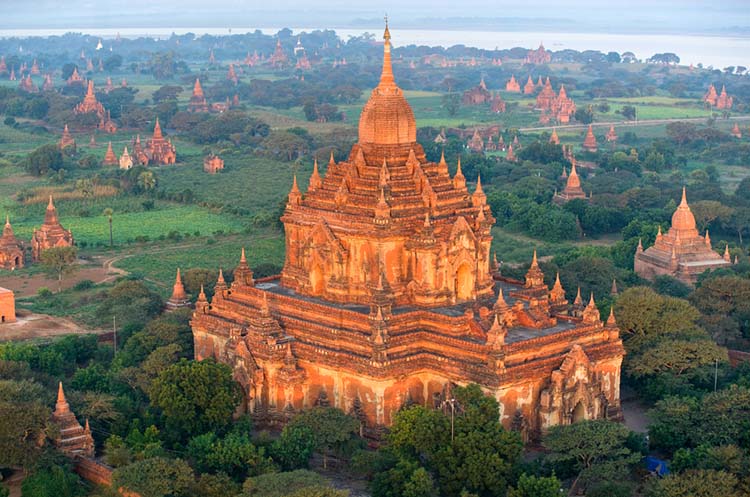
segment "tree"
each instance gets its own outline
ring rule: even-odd
[[[76,247],[70,246],[68,247],[54,247],[43,250],[40,257],[42,265],[45,271],[49,276],[56,277],[58,281],[58,291],[61,291],[61,284],[63,277],[76,271],[77,267],[75,264],[77,259],[77,251]]]
[[[606,420],[589,420],[567,425],[552,426],[542,442],[552,452],[548,457],[550,461],[565,462],[572,462],[579,473],[578,479],[584,482],[585,487],[600,481],[616,481],[626,475],[629,466],[635,464],[640,458],[640,454],[635,454],[625,445],[630,434],[629,430],[621,424]]]
[[[287,497],[291,494],[305,489],[327,487],[328,483],[326,479],[314,472],[306,470],[296,470],[296,471],[266,474],[248,478],[243,485],[243,496],[254,497]]]
[[[690,205],[691,209],[696,220],[696,223],[700,232],[704,232],[712,222],[718,219],[725,220],[729,220],[733,212],[733,208],[723,205],[720,201],[706,200],[701,200]]]
[[[0,467],[8,467],[21,466],[28,469],[35,463],[42,453],[45,445],[50,411],[43,400],[44,390],[39,384],[26,380],[17,381],[9,380],[0,380]]]
[[[53,465],[38,470],[24,480],[21,487],[23,497],[46,497],[50,496],[69,497],[77,497],[86,495],[86,489],[78,476],[68,468],[58,465]]]
[[[461,101],[458,93],[447,93],[442,98],[442,104],[443,106],[451,117],[455,116],[459,110]]]
[[[562,488],[560,481],[554,475],[549,477],[539,477],[523,473],[520,477],[515,488],[509,489],[508,497],[560,497]]]
[[[665,338],[658,341],[639,354],[636,360],[630,361],[629,373],[636,378],[664,373],[668,373],[673,376],[679,376],[691,370],[704,366],[727,361],[727,352],[725,348],[719,347],[712,339],[690,340]]]
[[[264,448],[254,446],[246,434],[233,432],[220,439],[214,433],[210,432],[192,439],[188,447],[189,452],[199,469],[225,473],[239,481],[243,481],[248,475],[253,476],[275,471],[275,467],[272,460],[266,456]]]
[[[700,321],[718,343],[727,343],[742,336],[750,339],[750,280],[735,276],[721,276],[704,280],[699,288],[690,296],[690,300],[702,314]]]
[[[113,247],[113,225],[112,227],[113,220],[112,216],[114,211],[110,208],[105,208],[102,214],[108,218],[109,227],[110,249],[114,248]]]
[[[359,421],[355,418],[346,414],[339,409],[326,407],[316,407],[304,411],[292,418],[288,426],[292,428],[306,428],[313,434],[315,442],[315,448],[323,454],[323,466],[327,469],[327,458],[330,452],[342,453],[345,449],[358,434],[360,427]]]
[[[157,179],[155,174],[151,171],[145,171],[140,173],[138,177],[138,184],[140,188],[144,191],[151,191],[156,187],[157,183]]]
[[[29,174],[36,176],[41,176],[46,174],[50,171],[57,171],[63,168],[65,161],[62,153],[56,144],[50,144],[41,146],[29,154],[24,161],[24,167]]]
[[[194,482],[194,475],[192,470],[186,462],[180,459],[169,459],[161,457],[149,458],[115,470],[113,474],[113,488],[121,487],[145,497],[186,497],[192,495],[190,490]]]
[[[624,118],[631,121],[636,119],[636,107],[629,105],[624,105],[621,109],[620,111]]]
[[[213,429],[221,430],[229,425],[233,413],[240,401],[240,388],[232,377],[231,369],[223,364],[219,364],[212,360],[196,361],[183,360],[165,369],[152,384],[148,392],[153,406],[161,410],[167,423],[167,427],[180,433],[201,434]]]
[[[300,426],[285,426],[281,433],[280,437],[272,443],[270,450],[272,458],[285,470],[288,471],[307,468],[311,457],[315,449],[316,443],[316,438],[313,432],[308,427]]]
[[[707,470],[690,470],[680,473],[673,473],[663,478],[655,478],[650,480],[646,487],[645,497],[691,497],[695,496],[708,497],[740,497],[741,493],[736,490],[737,484],[737,478],[732,474],[725,471]]]
[[[240,492],[240,486],[233,481],[228,475],[221,473],[215,475],[206,473],[201,475],[199,480],[193,489],[195,497],[218,497],[237,496]]]

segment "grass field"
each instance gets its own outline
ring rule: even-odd
[[[156,253],[145,252],[126,257],[115,263],[116,267],[135,273],[139,273],[163,285],[164,289],[171,289],[176,268],[178,267],[185,271],[192,268],[233,268],[238,264],[241,248],[245,247],[248,264],[252,267],[262,263],[270,263],[282,267],[284,260],[284,239],[280,232],[268,230],[260,230],[252,234],[232,237],[210,244],[203,240],[189,246],[170,249],[167,245],[166,250]],[[186,241],[181,245],[189,245],[191,242]]]

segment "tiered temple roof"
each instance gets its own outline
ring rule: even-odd
[[[662,234],[660,228],[653,246],[644,250],[640,241],[635,256],[635,272],[640,276],[650,280],[659,275],[667,275],[672,276],[688,284],[694,284],[698,276],[706,270],[725,267],[731,264],[729,257],[723,258],[713,250],[708,232],[703,236],[699,235],[694,216],[687,202],[685,187],[683,189],[681,202],[673,215],[671,227],[666,234]]]
[[[94,455],[94,443],[88,421],[86,419],[85,427],[81,426],[75,415],[71,410],[64,393],[62,382],[59,383],[57,400],[55,409],[52,415],[52,420],[58,427],[59,433],[54,442],[58,450],[71,457],[80,456],[86,456],[90,457]]]
[[[15,236],[8,216],[6,214],[6,220],[0,240],[0,268],[7,270],[12,270],[19,269],[24,267],[25,258],[23,246],[19,240]]]
[[[172,311],[190,306],[190,302],[184,288],[179,267],[177,270],[175,282],[173,286],[173,291],[171,296],[166,303],[166,308],[168,311]]]
[[[541,42],[540,45],[536,50],[530,50],[527,55],[525,59],[524,63],[529,64],[546,64],[551,62],[551,55],[545,48]]]
[[[162,165],[174,164],[176,161],[176,150],[170,141],[164,138],[159,122],[157,117],[152,138],[147,142],[145,147],[141,149],[140,138],[138,135],[134,144],[134,153],[139,163],[145,165],[151,164]]]
[[[133,168],[134,162],[130,154],[126,145],[123,152],[120,157],[118,161],[120,170],[123,169],[127,170]]]
[[[553,201],[559,204],[562,204],[575,199],[587,199],[587,197],[581,186],[580,178],[577,173],[575,161],[573,162],[571,168],[570,174],[567,176],[566,185],[562,192],[554,192]]]
[[[64,229],[59,220],[55,206],[54,206],[51,194],[45,214],[44,222],[39,229],[34,230],[31,241],[32,253],[32,257],[34,261],[39,261],[43,251],[51,248],[73,246],[74,240],[71,231]]]
[[[102,104],[96,99],[93,80],[88,81],[86,96],[85,94],[83,101],[74,107],[74,111],[76,114],[95,113],[101,120],[106,116],[106,112]]]
[[[506,88],[505,86],[506,91],[511,92],[520,93],[521,89],[519,84],[516,80],[513,74],[510,79],[506,84]]]
[[[605,137],[607,142],[616,142],[618,139],[618,137],[615,130],[614,125],[611,125]]]
[[[598,148],[596,137],[593,133],[592,125],[589,125],[587,131],[586,135],[583,142],[583,148],[588,151],[592,152],[596,152]]]
[[[273,53],[268,60],[268,64],[275,68],[281,68],[289,64],[288,58],[282,47],[280,40],[277,37],[277,42]]]
[[[196,78],[193,90],[188,106],[188,110],[191,112],[208,112],[209,110],[208,104],[201,85],[200,80]]]
[[[74,152],[76,148],[76,143],[69,130],[67,124],[65,124],[64,129],[59,142],[58,143],[58,147],[61,149],[65,149],[71,146]]]
[[[526,83],[524,86],[524,94],[533,94],[536,88],[536,87],[530,75],[529,75]]]
[[[102,164],[106,166],[118,166],[118,160],[113,150],[111,141],[110,141],[103,161]]]
[[[462,96],[462,103],[465,105],[481,105],[491,100],[491,94],[487,88],[483,78],[482,78],[477,86],[465,91]]]
[[[616,326],[602,324],[592,303],[582,319],[566,315],[559,286],[550,291],[535,259],[524,284],[492,273],[490,255],[492,217],[480,179],[470,194],[459,163],[452,178],[444,157],[437,163],[429,162],[416,139],[416,123],[411,108],[393,79],[389,29],[385,27],[382,77],[361,112],[358,140],[344,162],[330,161],[322,178],[316,164],[304,195],[294,178],[283,219],[286,238],[286,257],[281,276],[255,281],[243,255],[229,287],[220,272],[212,302],[199,295],[192,321],[197,360],[212,357],[229,364],[244,389],[247,408],[260,423],[279,422],[322,399],[343,410],[359,413],[365,434],[377,435],[406,401],[430,406],[445,399],[451,385],[476,382],[502,403],[500,422],[509,427],[514,416],[526,420],[525,435],[535,436],[548,426],[593,418],[619,417],[619,373],[623,350]]]

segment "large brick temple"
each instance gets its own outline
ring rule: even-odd
[[[559,278],[549,290],[535,257],[524,282],[503,278],[490,260],[492,216],[479,180],[473,193],[468,192],[460,164],[451,179],[445,159],[430,163],[416,139],[416,118],[392,74],[390,34],[386,25],[382,76],[360,115],[358,143],[354,144],[347,160],[336,163],[331,156],[325,176],[320,176],[316,162],[306,194],[300,191],[295,178],[282,219],[286,235],[286,259],[281,276],[255,281],[243,253],[230,287],[220,275],[211,303],[201,291],[192,320],[196,359],[214,358],[231,366],[244,391],[247,410],[261,423],[281,423],[296,411],[316,405],[332,405],[358,416],[366,434],[377,435],[403,405],[413,403],[439,407],[451,398],[451,386],[475,382],[500,402],[502,424],[521,430],[527,438],[534,438],[548,426],[586,419],[620,417],[620,368],[624,351],[613,316],[603,323],[592,296],[587,307],[579,300],[569,306]]]

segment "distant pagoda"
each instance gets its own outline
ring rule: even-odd
[[[58,426],[58,434],[54,441],[55,446],[62,452],[70,457],[81,456],[92,457],[94,454],[94,442],[89,425],[88,420],[86,420],[85,427],[81,426],[75,415],[71,410],[64,393],[61,381],[58,388],[58,394],[55,409],[52,415],[52,422]]]

